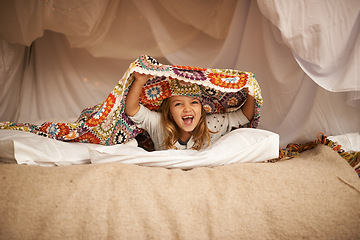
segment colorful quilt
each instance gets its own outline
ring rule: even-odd
[[[142,73],[151,75],[150,79],[146,83],[142,91],[140,102],[150,109],[155,111],[160,107],[162,100],[173,95],[187,94],[193,90],[197,94],[201,94],[201,101],[207,114],[224,113],[238,110],[246,100],[247,96],[246,87],[250,95],[254,96],[256,101],[255,108],[255,115],[252,121],[245,125],[238,127],[249,127],[256,128],[259,122],[260,116],[260,108],[263,101],[261,95],[261,91],[253,73],[229,69],[212,69],[184,66],[166,65],[160,63],[150,56],[142,55],[132,63],[112,91],[108,96],[105,101],[95,106],[83,110],[75,123],[46,122],[40,125],[25,123],[4,122],[0,123],[0,129],[9,129],[25,131],[51,138],[63,141],[70,141],[92,143],[106,145],[122,144],[134,138],[143,131],[135,126],[125,113],[124,110],[127,93],[134,79],[132,73],[136,71]],[[184,86],[192,89],[186,91],[186,93],[182,92]]]

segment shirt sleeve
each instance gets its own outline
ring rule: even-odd
[[[152,111],[140,104],[140,108],[138,112],[133,116],[129,116],[129,117],[134,123],[137,127],[144,129],[150,134],[154,131],[160,126],[160,122],[161,118],[160,113]]]
[[[158,112],[152,111],[140,104],[140,108],[138,112],[133,116],[129,118],[133,121],[136,126],[145,130],[148,132],[154,144],[155,150],[160,150],[162,141],[163,141],[163,132],[161,124],[161,114]]]

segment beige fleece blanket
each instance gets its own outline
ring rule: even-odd
[[[314,149],[302,153],[300,158],[274,163],[250,163],[236,164],[212,168],[198,168],[187,171],[145,167],[115,163],[92,165],[78,165],[52,168],[6,164],[0,164],[0,239],[303,239],[360,239],[360,180],[350,166],[329,147],[320,145]]]

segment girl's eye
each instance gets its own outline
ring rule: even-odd
[[[192,104],[199,104],[199,102],[197,101],[193,101]]]
[[[180,106],[182,104],[180,103],[175,103],[174,107],[175,106]]]

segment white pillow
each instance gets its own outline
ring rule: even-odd
[[[11,162],[28,165],[53,166],[80,164],[90,163],[90,159],[88,150],[88,146],[94,144],[78,143],[71,143],[59,141],[27,132],[14,130],[0,130],[0,162]]]
[[[0,162],[7,163],[16,163],[14,151],[14,145],[12,140],[0,140]]]
[[[79,164],[90,164],[89,148],[95,148],[101,146],[96,144],[71,142],[64,142],[27,132],[15,130],[0,130],[0,162],[9,163],[15,163],[27,165],[52,166],[72,165]],[[135,139],[126,144],[128,145],[138,146]]]
[[[246,128],[241,128],[231,132],[221,138],[208,148],[199,151],[193,150],[167,150],[148,152],[141,148],[133,146],[127,145],[103,146],[89,149],[91,163],[98,163],[119,162],[144,166],[189,169],[197,167],[211,167],[235,163],[256,162],[260,162],[279,157],[279,135],[265,130]]]
[[[359,133],[353,132],[355,133],[349,133],[341,135],[331,136],[327,137],[334,142],[341,144],[341,148],[347,152],[356,151],[354,152],[360,151],[360,133]]]

